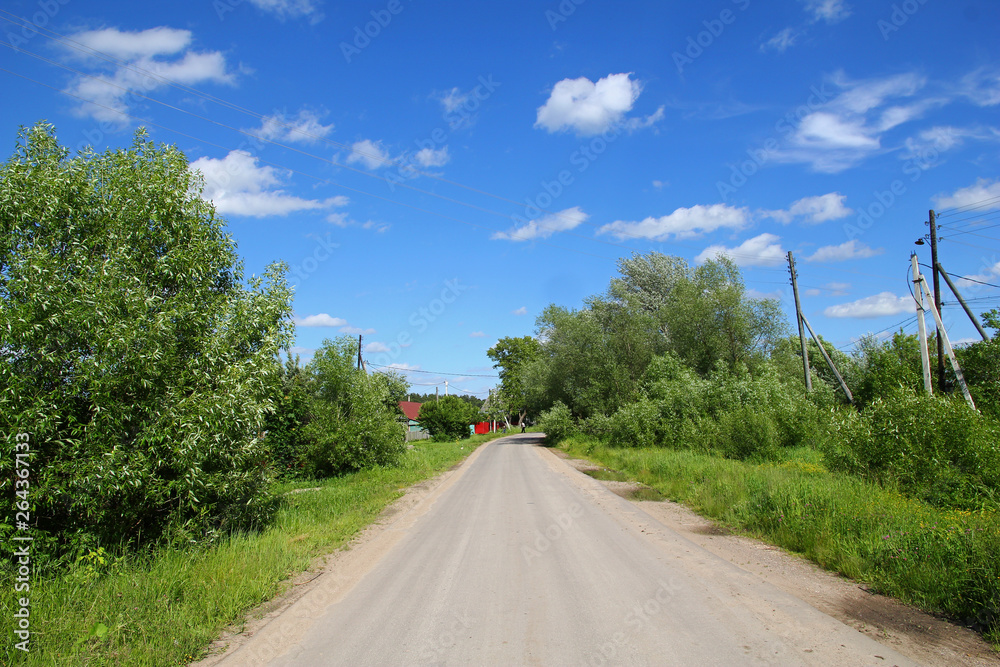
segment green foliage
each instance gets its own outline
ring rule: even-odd
[[[277,474],[282,477],[295,477],[302,473],[304,463],[302,455],[304,449],[303,430],[311,419],[309,404],[309,393],[306,370],[300,364],[297,356],[293,359],[289,352],[286,362],[281,368],[279,389],[274,399],[275,408],[267,417],[265,424],[266,435],[265,442]]]
[[[419,422],[431,435],[436,440],[456,440],[470,437],[470,426],[480,419],[478,410],[457,397],[448,395],[432,402],[422,404],[419,416]]]
[[[559,400],[550,409],[542,413],[539,417],[539,427],[545,432],[545,443],[550,444],[555,444],[577,432],[577,427],[569,408]]]
[[[923,377],[921,367],[921,357],[918,337],[911,335],[907,335],[900,331],[895,334],[890,341],[880,341],[872,336],[866,336],[859,341],[854,354],[855,364],[845,372],[848,385],[854,394],[856,403],[860,408],[869,405],[879,397],[886,396],[901,388],[916,393],[923,391]]]
[[[904,389],[898,389],[878,399],[859,414],[845,410],[837,421],[838,437],[825,447],[826,458],[831,467],[898,488],[901,492],[939,506],[971,509],[1000,504],[1000,424],[976,413],[961,398],[920,396]]]
[[[16,151],[0,172],[0,329],[5,332],[0,361],[0,422],[5,433],[28,432],[34,449],[32,491],[40,543],[68,550],[75,545],[135,543],[163,538],[198,539],[217,530],[244,528],[267,519],[274,505],[267,490],[269,457],[260,437],[278,380],[276,354],[291,343],[291,294],[279,264],[245,283],[235,246],[211,205],[200,197],[202,184],[179,149],[150,142],[140,129],[131,148],[70,157],[48,124],[22,130]],[[10,494],[0,500],[0,513],[10,516]],[[12,456],[4,455],[0,475],[9,476]]]
[[[310,422],[303,429],[303,450],[301,454],[305,474],[319,478],[342,474],[370,467],[395,465],[404,450],[404,428],[399,421],[397,397],[402,394],[397,376],[369,375],[363,370],[356,368],[357,342],[347,336],[334,340],[325,340],[306,369],[308,374]]]
[[[507,410],[505,416],[516,412],[519,416],[518,423],[522,423],[526,416],[529,396],[525,372],[527,366],[539,356],[541,347],[537,340],[529,336],[518,338],[506,337],[499,340],[486,354],[495,362],[494,367],[500,369],[501,386],[495,400]]]
[[[1000,421],[1000,339],[995,338],[988,341],[979,341],[956,349],[956,355],[978,410]]]

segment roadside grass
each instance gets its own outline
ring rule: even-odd
[[[240,621],[252,608],[284,591],[292,577],[308,569],[317,557],[334,551],[378,517],[379,513],[408,487],[456,465],[482,443],[500,435],[473,436],[460,442],[419,441],[405,454],[400,467],[372,469],[333,479],[276,483],[275,493],[285,494],[274,522],[260,533],[231,535],[212,545],[179,549],[165,549],[143,556],[134,555],[117,558],[99,548],[68,569],[33,573],[30,592],[31,641],[29,654],[13,648],[13,586],[4,597],[2,664],[49,665],[182,665],[204,657],[208,645],[229,625]],[[293,493],[296,489],[317,489]]]
[[[825,470],[820,452],[807,447],[786,450],[781,460],[760,464],[733,460],[707,454],[661,448],[610,448],[582,435],[559,443],[566,452],[619,472],[727,526],[802,555],[822,566],[869,585],[873,589],[934,613],[939,613],[975,628],[1000,651],[1000,517],[996,511],[972,512],[940,509],[892,490],[846,475]]]

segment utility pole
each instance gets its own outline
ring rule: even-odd
[[[947,273],[940,264],[935,264],[936,269],[944,279],[954,294],[981,336],[984,341],[989,341],[990,338],[969,306],[963,298],[961,294]]]
[[[804,380],[807,394],[812,391],[812,385],[807,348],[807,344],[804,333],[800,301],[795,268],[794,259],[792,251],[788,251],[787,256],[791,278],[791,282],[793,290],[796,313],[796,317],[803,361]]]
[[[842,390],[852,405],[854,404],[853,395],[840,373],[835,364],[825,349],[821,340],[812,328],[805,316],[803,314],[802,320],[818,347],[822,355],[828,366],[835,376],[839,383]]]
[[[959,385],[966,400],[973,409],[977,409],[970,393],[962,371],[958,362],[946,333],[940,313],[937,309],[932,309],[932,313],[939,328],[943,333],[945,347],[948,354]],[[920,285],[929,301],[931,300],[931,294],[926,282],[926,278],[921,278]]]
[[[439,388],[437,385],[435,388],[435,402],[438,402],[439,400]]]
[[[357,367],[359,370],[362,369],[362,335],[359,335],[358,352],[357,363]]]
[[[449,394],[449,382],[446,380],[445,382],[446,396],[450,395]]]
[[[917,256],[914,252],[911,259],[917,309],[917,317],[924,387],[927,394],[932,395],[932,382],[927,345],[926,326],[924,312],[924,304],[921,284],[922,278],[919,267]]]
[[[942,305],[938,267],[938,257],[936,215],[934,210],[929,210],[929,221],[932,262],[932,272],[935,310],[940,314]],[[942,395],[946,391],[945,368],[945,352],[943,340],[945,333],[942,329],[941,319],[937,317],[936,322],[938,326],[937,333],[937,355],[938,387]]]

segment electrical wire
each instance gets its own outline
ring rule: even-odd
[[[442,372],[413,369],[403,369],[389,365],[384,365],[367,362],[369,366],[384,368],[410,373],[424,373],[445,376],[468,377],[478,377],[499,378],[499,375],[493,375],[466,373]]]

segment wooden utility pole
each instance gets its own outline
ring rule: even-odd
[[[940,313],[936,308],[932,308],[932,312],[939,330],[943,332],[944,345],[950,360],[959,385],[966,400],[973,409],[977,409],[970,393],[962,371],[958,362],[946,333]],[[931,296],[930,291],[926,283],[926,279],[922,278],[919,285],[921,286],[930,302]]]
[[[938,262],[934,265],[944,279],[952,291],[981,336],[984,341],[990,341],[989,335],[987,334],[977,318],[961,295],[957,288],[950,278],[948,274]]]
[[[854,404],[852,392],[850,391],[843,378],[839,372],[835,364],[825,349],[821,341],[812,328],[805,316],[803,314],[801,318],[806,327],[817,344],[824,359],[837,379],[843,392],[851,404]]]
[[[937,327],[937,354],[938,388],[941,393],[945,393],[946,389],[945,368],[945,354],[943,340],[945,333],[942,329],[940,316],[936,321]],[[938,267],[938,257],[936,215],[934,210],[929,210],[929,218],[930,238],[932,259],[931,266]],[[935,311],[940,315],[942,304],[939,277],[937,268],[933,268],[932,273]]]
[[[793,291],[795,308],[803,362],[804,380],[807,394],[812,391],[812,386],[810,369],[807,348],[807,343],[805,338],[797,280],[797,275],[795,269],[794,259],[792,251],[788,251],[787,256]]]
[[[357,367],[359,370],[362,369],[362,335],[359,335],[358,352],[357,363]]]
[[[927,344],[927,339],[923,297],[921,285],[922,279],[920,272],[917,256],[914,252],[911,257],[915,297],[917,308],[917,316],[923,379],[925,391],[929,395],[933,395],[932,381]]]

